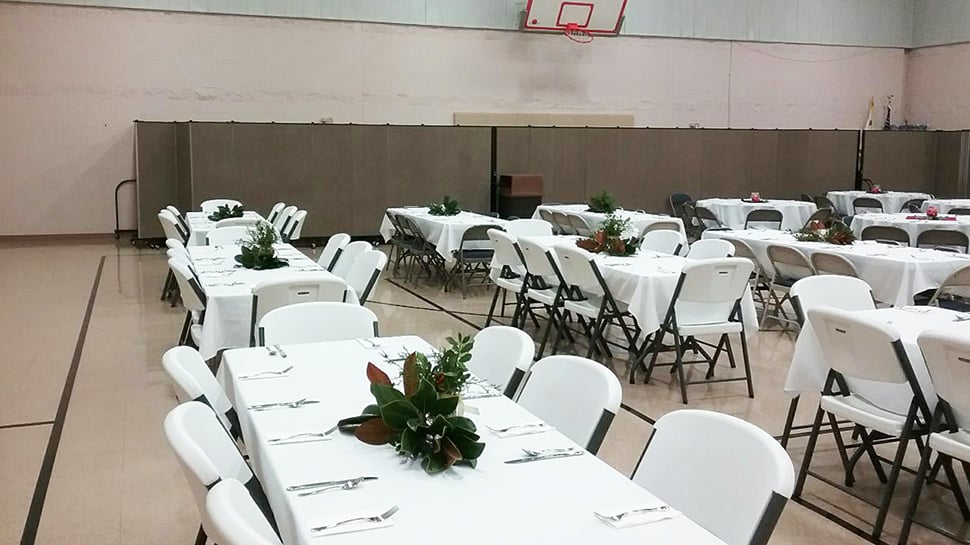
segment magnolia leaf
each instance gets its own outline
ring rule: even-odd
[[[404,389],[405,396],[412,397],[418,391],[420,383],[420,379],[417,358],[417,353],[411,353],[405,360],[403,369]]]
[[[465,417],[459,416],[454,416],[449,418],[448,419],[449,425],[453,428],[475,433],[477,429],[473,421]]]
[[[390,427],[400,431],[406,429],[408,421],[415,418],[420,418],[419,410],[408,400],[403,398],[381,405],[381,417],[386,424]]]
[[[370,404],[363,409],[361,414],[363,415],[380,416],[380,411],[378,404]]]
[[[399,391],[392,386],[380,384],[371,384],[370,390],[376,401],[379,406],[383,406],[388,403],[399,400],[405,399],[405,396]]]
[[[449,467],[463,458],[461,450],[454,444],[452,440],[445,436],[441,441],[441,451],[445,458],[445,462]]]
[[[414,406],[423,413],[429,413],[438,399],[437,392],[433,384],[427,380],[421,380],[419,385],[415,393],[410,399]]]
[[[427,455],[423,461],[422,466],[428,474],[432,474],[441,472],[449,467],[445,462],[444,456],[441,453],[433,455]]]
[[[449,396],[447,397],[439,397],[433,405],[429,412],[436,415],[443,415],[447,416],[453,414],[456,410],[460,400],[459,396]]]
[[[381,445],[386,444],[396,437],[398,432],[387,425],[384,421],[379,418],[371,418],[358,426],[355,432],[356,438],[365,443],[373,445]]]
[[[420,434],[410,429],[404,429],[400,437],[399,451],[408,454],[413,457],[419,454],[420,446]]]
[[[446,441],[450,441],[452,445],[460,451],[462,459],[470,460],[474,460],[480,457],[484,450],[486,444],[465,438],[460,435],[454,435],[446,438]]]
[[[362,415],[346,418],[338,421],[337,426],[340,431],[354,431],[361,424],[371,419],[379,417],[378,415],[368,414],[362,414]]]
[[[391,386],[392,382],[386,373],[381,370],[372,363],[368,363],[367,369],[366,371],[367,377],[371,384],[381,384]]]

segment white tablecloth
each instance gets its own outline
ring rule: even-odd
[[[480,414],[465,414],[475,421],[486,447],[475,468],[460,465],[438,475],[427,475],[417,462],[408,462],[388,446],[370,446],[339,432],[329,441],[268,446],[268,439],[305,432],[327,430],[342,418],[356,415],[373,401],[365,375],[366,362],[373,361],[395,376],[395,370],[382,362],[378,350],[367,349],[355,341],[285,346],[286,361],[261,349],[228,350],[220,373],[239,415],[251,462],[273,508],[285,545],[308,545],[324,543],[384,544],[390,542],[409,544],[437,541],[444,535],[468,545],[493,545],[499,543],[529,543],[539,545],[563,545],[577,543],[645,544],[650,543],[720,544],[719,540],[685,517],[617,530],[602,523],[592,513],[597,510],[659,504],[659,500],[591,454],[511,466],[503,461],[522,457],[522,449],[578,447],[557,431],[501,439],[487,430],[483,424],[536,422],[536,418],[504,396],[465,401]],[[392,504],[399,507],[389,527],[330,537],[312,537],[308,529],[322,517],[363,510],[381,512]],[[332,491],[303,498],[284,490],[289,485],[355,477],[364,475],[379,477],[351,491]],[[302,398],[322,401],[302,408],[251,412],[245,408],[254,404],[294,400]],[[294,365],[286,379],[236,381],[237,375]],[[402,344],[411,349],[426,349],[428,344],[416,337],[379,339],[389,353],[399,352]]]
[[[436,246],[437,252],[449,262],[454,262],[453,252],[460,248],[462,236],[469,227],[485,224],[504,226],[508,221],[475,213],[463,211],[454,216],[436,216],[429,214],[427,207],[416,207],[412,208],[389,208],[391,212],[410,217],[416,224],[428,241]],[[385,213],[380,229],[380,233],[385,241],[389,241],[396,230]],[[474,247],[483,247],[479,245]]]
[[[322,267],[289,244],[278,244],[277,255],[289,262],[290,266],[277,269],[259,271],[241,268],[233,258],[241,252],[238,246],[197,246],[188,248],[189,255],[200,277],[202,287],[207,294],[206,310],[199,350],[204,358],[210,359],[222,348],[249,347],[252,310],[252,288],[260,282],[290,276],[299,271],[325,271]]]
[[[629,257],[616,257],[598,254],[596,260],[601,273],[615,299],[628,305],[631,312],[645,333],[656,331],[663,323],[683,267],[692,259],[643,250],[636,255]],[[758,330],[758,320],[751,293],[747,292],[742,300],[742,316],[746,334],[749,337]],[[550,237],[527,237],[548,249],[557,244],[575,244],[576,236],[552,236]]]
[[[929,199],[923,203],[922,210],[925,211],[930,206],[936,207],[939,213],[947,214],[951,208],[970,208],[970,199]]]
[[[956,230],[970,236],[970,216],[955,216],[956,220],[926,220],[906,219],[908,215],[913,217],[914,213],[885,214],[870,213],[853,216],[851,227],[857,237],[861,237],[862,230],[869,226],[892,226],[902,229],[910,235],[910,245],[915,246],[920,233],[930,230]]]
[[[663,215],[624,210],[617,210],[613,213],[620,218],[629,219],[635,232],[631,231],[628,236],[637,236],[648,226],[658,222],[675,222],[679,224],[681,233],[686,235],[681,218]],[[597,230],[608,215],[602,213],[590,212],[588,204],[576,204],[548,205],[544,204],[537,207],[532,219],[542,219],[538,210],[542,209],[568,214],[575,214],[581,216],[593,230]]]
[[[827,193],[827,197],[831,200],[836,207],[836,211],[842,214],[854,215],[853,200],[860,197],[871,197],[881,202],[883,207],[883,211],[887,213],[895,213],[900,211],[904,203],[913,199],[927,199],[931,197],[928,193],[916,192],[886,191],[878,194],[869,193],[865,191],[848,190],[850,191],[831,191]]]
[[[208,214],[201,212],[187,212],[185,215],[190,230],[189,245],[205,246],[206,242],[206,237],[208,232],[215,228],[216,223],[208,219]],[[259,219],[263,219],[261,215],[254,211],[243,211],[243,218]]]
[[[859,311],[859,314],[893,326],[899,334],[931,410],[936,405],[936,393],[917,342],[919,334],[927,330],[952,329],[970,335],[970,322],[953,322],[961,313],[935,307],[899,307],[895,308]],[[801,330],[796,343],[791,364],[784,389],[792,397],[805,393],[819,393],[823,388],[830,366],[823,356],[819,342],[809,322]],[[849,387],[878,405],[904,414],[908,409],[908,384],[889,387],[857,380],[849,380]]]
[[[758,209],[776,209],[783,213],[782,230],[800,230],[817,209],[814,203],[802,201],[771,199],[758,203],[745,202],[738,198],[711,198],[697,201],[697,205],[711,210],[722,222],[726,226],[732,229],[743,229],[747,215],[752,211]]]
[[[702,237],[735,238],[745,241],[752,247],[761,265],[769,275],[774,272],[767,257],[767,246],[772,243],[796,248],[808,256],[817,251],[824,251],[841,255],[851,261],[857,269],[861,278],[869,283],[875,296],[879,301],[900,306],[913,304],[913,295],[928,289],[939,287],[952,271],[970,264],[970,256],[925,249],[895,247],[870,241],[859,241],[849,246],[841,246],[824,243],[799,242],[789,233],[777,231],[708,231]]]

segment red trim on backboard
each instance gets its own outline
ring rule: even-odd
[[[625,10],[628,0],[623,0],[619,10],[614,28],[610,29],[592,29],[581,26],[580,28],[585,28],[586,31],[594,35],[615,35],[619,33]],[[530,22],[531,13],[535,0],[528,0],[525,12],[525,19],[523,29],[528,30],[555,31],[560,32],[566,30],[566,26],[533,26]],[[592,14],[592,9],[596,8],[596,2],[593,0],[589,2],[561,2],[560,7],[560,18],[564,4],[587,5],[591,7],[587,25]]]
[[[561,22],[564,9],[568,6],[584,6],[588,8],[586,21],[582,24],[578,24],[579,28],[585,29],[588,27],[592,14],[593,10],[595,7],[593,3],[587,2],[573,2],[565,1],[560,4],[560,8],[556,23],[558,28],[566,28],[569,24]]]

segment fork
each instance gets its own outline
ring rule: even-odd
[[[494,432],[501,433],[516,429],[531,428],[543,428],[547,426],[545,423],[539,422],[538,423],[534,423],[513,425],[502,428],[495,428],[488,426],[485,427]]]
[[[379,523],[384,521],[392,516],[400,509],[395,505],[385,512],[378,515],[350,518],[333,523],[317,527],[311,528],[309,532],[315,533],[334,528],[343,525],[355,522],[368,522]]]
[[[524,448],[521,449],[526,455],[535,457],[536,456],[540,456],[548,454],[562,453],[569,452],[573,452],[575,449],[571,447],[567,448],[555,448],[539,450],[535,450]]]
[[[248,380],[262,378],[270,378],[276,376],[280,376],[288,374],[295,367],[291,365],[283,370],[273,371],[264,371],[248,375],[238,377],[239,380]]]
[[[301,492],[297,494],[300,497],[315,495],[326,491],[335,490],[351,490],[357,488],[364,480],[363,476],[340,484],[337,484],[305,492]]]
[[[628,516],[645,513],[656,512],[665,512],[670,510],[670,507],[666,505],[645,508],[633,509],[613,515],[605,515],[594,512],[596,516],[604,520],[616,523],[619,522]]]

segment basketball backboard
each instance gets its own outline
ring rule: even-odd
[[[524,29],[538,31],[566,31],[571,28],[585,31],[592,35],[615,35],[619,33],[627,0],[529,0],[525,10]]]

